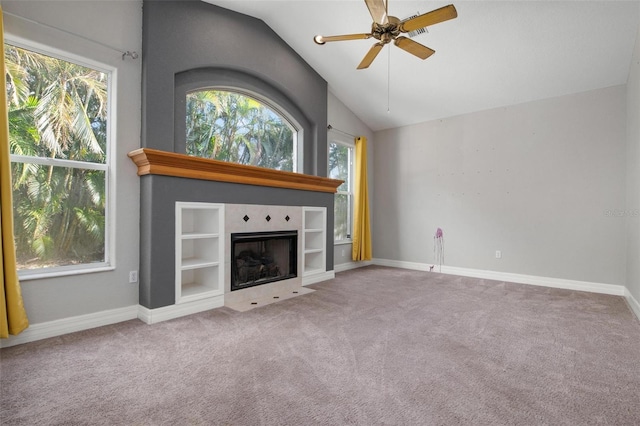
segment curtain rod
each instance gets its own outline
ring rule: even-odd
[[[119,49],[112,46],[83,36],[73,32],[69,31],[47,24],[9,12],[3,11],[3,15],[6,15],[14,17],[30,23],[38,25],[46,28],[55,30],[78,38],[88,41],[117,52],[122,54],[122,60],[124,60],[127,55],[133,59],[137,59],[139,55],[134,51],[123,51],[123,49]]]
[[[328,130],[330,130],[355,138],[358,137],[349,133],[335,128],[329,124],[327,127]]]

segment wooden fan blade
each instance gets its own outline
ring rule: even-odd
[[[383,43],[375,43],[371,48],[358,66],[357,69],[363,69],[368,68],[381,50],[384,45]]]
[[[335,35],[337,36],[324,36],[318,35],[313,38],[316,43],[321,45],[327,42],[350,40],[367,39],[372,37],[372,34],[360,33],[362,34]]]
[[[447,6],[443,7],[421,15],[403,22],[399,26],[399,30],[405,33],[436,24],[448,20],[453,19],[457,17],[457,10],[452,4]]]
[[[374,22],[381,25],[386,25],[388,22],[387,10],[386,5],[386,0],[365,0],[365,2],[373,19]]]
[[[395,45],[408,52],[424,60],[430,56],[435,53],[435,51],[427,47],[408,38],[403,36],[398,36],[394,42]]]

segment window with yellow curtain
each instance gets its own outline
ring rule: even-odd
[[[341,140],[332,140],[329,145],[329,155],[328,159],[329,169],[328,177],[345,181],[337,189],[335,196],[334,207],[334,237],[335,243],[348,243],[352,241],[353,218],[353,173],[355,148],[353,143]]]

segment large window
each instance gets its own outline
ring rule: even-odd
[[[108,123],[110,72],[11,45],[5,44],[5,54],[11,161],[13,191],[15,238],[18,268],[22,276],[37,273],[84,269],[107,265],[109,261],[108,249],[107,209],[109,172],[108,145],[110,132]]]
[[[334,204],[334,239],[336,243],[347,242],[351,242],[352,228],[353,204],[353,175],[354,145],[343,141],[334,141],[329,144],[329,178],[338,179],[345,181],[337,189]]]
[[[296,131],[282,115],[256,99],[237,92],[210,89],[212,90],[200,90],[188,93],[186,99],[186,153],[189,155],[286,171],[295,171],[296,161]]]

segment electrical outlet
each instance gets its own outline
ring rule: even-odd
[[[136,283],[138,280],[138,271],[133,270],[135,271],[129,271],[129,283]]]
[[[343,247],[341,251],[341,256],[344,257],[345,255],[345,250]]]
[[[500,250],[496,250],[495,255],[496,259],[500,259],[502,258],[502,254]]]

